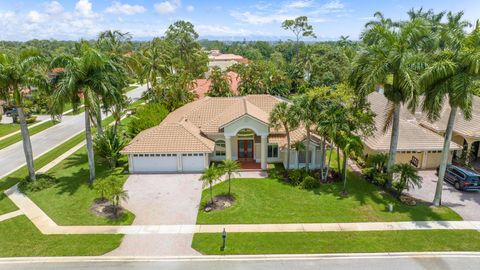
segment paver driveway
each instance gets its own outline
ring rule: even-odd
[[[464,220],[476,221],[480,221],[480,192],[476,191],[460,191],[455,189],[451,184],[444,182],[442,196],[442,203],[447,206],[451,207],[455,211],[462,216]],[[420,171],[419,175],[423,177],[422,188],[411,190],[409,193],[413,196],[424,200],[430,202],[432,201],[434,196],[437,182],[436,171]]]
[[[135,225],[191,224],[196,224],[196,219],[202,191],[202,184],[199,180],[201,174],[147,174],[143,175],[131,175],[125,184],[124,188],[128,190],[129,200],[123,205],[136,215]],[[180,235],[172,234],[166,235],[126,235],[120,247],[106,255],[113,256],[158,256],[181,255],[199,255],[196,251],[191,248],[191,243],[193,235],[184,234]]]

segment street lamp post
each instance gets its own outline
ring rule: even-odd
[[[226,242],[227,234],[225,228],[223,228],[222,237],[222,244],[221,251],[224,251],[226,247]]]

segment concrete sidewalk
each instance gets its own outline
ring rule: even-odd
[[[422,221],[400,222],[371,222],[349,223],[311,223],[289,224],[244,224],[210,225],[180,224],[176,225],[142,225],[120,226],[59,226],[49,217],[32,201],[26,196],[18,191],[17,185],[5,191],[5,193],[17,206],[34,224],[43,234],[120,234],[133,235],[156,234],[181,234],[204,233],[216,233],[221,232],[224,228],[228,232],[320,232],[343,231],[384,231],[407,230],[480,230],[480,221]]]

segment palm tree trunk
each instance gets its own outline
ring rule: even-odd
[[[326,182],[327,179],[328,181],[329,166],[330,168],[331,159],[333,150],[332,146],[333,148],[332,144],[330,148],[329,158],[326,170],[325,177],[324,177]]]
[[[449,117],[446,129],[444,139],[444,143],[441,157],[441,161],[439,170],[438,175],[438,179],[434,198],[433,203],[436,207],[441,205],[441,203],[443,184],[446,168],[448,162],[448,158],[450,153],[450,146],[452,135],[454,125],[457,111],[458,107],[452,107]]]
[[[89,179],[92,184],[95,179],[95,167],[94,156],[92,139],[92,135],[90,121],[90,110],[89,106],[85,106],[85,127],[86,143],[88,160],[89,166],[89,170],[90,174]]]
[[[343,170],[342,174],[343,178],[343,193],[347,192],[346,191],[347,177],[347,164],[348,160],[347,156],[346,151],[343,151]]]
[[[231,187],[231,182],[230,179],[231,181],[231,176],[229,172],[228,177],[228,195],[230,195]]]
[[[18,105],[17,110],[17,111],[20,123],[22,139],[24,152],[26,160],[29,177],[30,180],[35,180],[35,171],[33,157],[33,151],[32,149],[30,137],[27,124],[26,123],[25,115],[23,109],[23,107],[19,106]]]
[[[337,157],[337,166],[339,175],[341,176],[343,175],[342,170],[340,158],[340,150],[338,146],[339,145],[336,145]]]
[[[308,126],[306,129],[307,136],[306,151],[306,168],[307,172],[309,169],[309,165],[311,161],[311,154],[310,157],[310,161],[309,159],[310,143],[310,131]]]
[[[291,148],[290,144],[291,144],[289,131],[287,127],[285,127],[287,139],[287,163],[286,168],[287,172],[289,171],[290,167],[290,146]]]
[[[211,203],[213,206],[213,196],[212,185],[210,182],[209,186],[211,199]]]
[[[321,148],[321,158],[320,163],[321,163],[320,165],[322,172],[325,166],[326,153],[325,150],[326,150],[325,143],[326,145],[325,139],[322,139]]]
[[[397,148],[399,135],[400,112],[400,107],[401,109],[400,103],[395,103],[394,106],[394,112],[392,125],[392,129],[390,145],[388,161],[387,166],[387,170],[388,174],[391,174],[391,171],[394,165],[395,165]],[[391,186],[391,180],[388,176],[386,185],[389,187]]]

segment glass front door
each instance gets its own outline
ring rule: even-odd
[[[253,159],[253,140],[239,140],[238,143],[238,157],[241,159]]]

